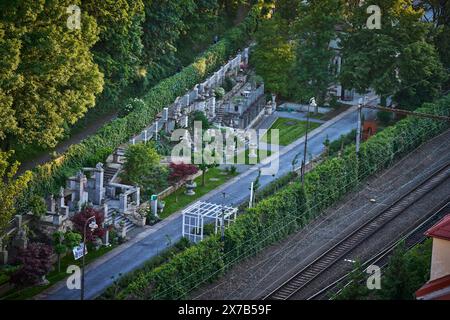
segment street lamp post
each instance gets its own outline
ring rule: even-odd
[[[225,224],[224,226],[225,220],[225,199],[226,193],[224,192],[222,193],[224,201],[222,205],[222,209],[221,226],[221,238],[222,242],[224,242],[225,232]]]
[[[302,163],[301,172],[301,177],[302,187],[304,184],[304,179],[306,168],[306,163],[308,136],[309,127],[310,117],[310,107],[311,107],[315,108],[317,105],[314,97],[310,99],[307,110],[307,120],[305,137],[304,150],[304,155]]]
[[[84,300],[85,279],[85,262],[86,242],[86,234],[88,223],[89,223],[89,227],[92,231],[98,228],[98,226],[95,219],[95,215],[86,220],[83,231],[83,249],[82,264],[81,285],[81,300]],[[90,224],[89,222],[90,220],[91,222]]]
[[[359,99],[358,108],[357,123],[356,142],[356,152],[357,158],[359,155],[361,138],[362,117],[362,113],[363,99]]]

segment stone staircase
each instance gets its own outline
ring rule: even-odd
[[[222,124],[223,118],[225,114],[225,103],[221,103],[219,107],[216,109],[215,113],[216,115],[214,119],[214,123],[219,124],[219,125]]]
[[[104,170],[104,183],[107,184],[111,181],[114,176],[118,171],[118,168],[108,167]]]
[[[135,224],[132,221],[125,217],[126,216],[120,213],[117,213],[114,220],[115,224],[115,226],[119,227],[122,221],[124,223],[125,227],[127,233],[131,231],[136,228]],[[105,221],[106,224],[111,224],[113,223],[113,219],[112,215],[115,210],[116,209],[109,209],[108,212],[108,217]]]

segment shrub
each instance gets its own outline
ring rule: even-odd
[[[42,278],[50,272],[52,265],[51,257],[53,253],[50,246],[40,243],[30,243],[26,249],[22,249],[20,250],[16,259],[21,266],[11,277],[11,282],[22,287],[25,286],[39,284],[42,280]]]
[[[230,77],[226,77],[224,81],[224,85],[223,87],[225,91],[225,92],[229,92],[233,89],[236,84],[236,83],[234,79]]]
[[[35,216],[40,217],[45,216],[47,212],[47,209],[45,201],[43,198],[37,195],[36,195],[31,198],[30,205],[31,211]]]
[[[208,130],[210,127],[209,121],[204,113],[200,111],[195,111],[192,116],[192,124],[191,126],[193,127],[195,122],[201,122],[202,124],[202,129],[204,130]]]
[[[136,112],[145,108],[145,103],[142,99],[136,98],[131,98],[123,104],[119,111],[119,117],[124,117],[129,114],[133,112]]]
[[[189,176],[196,174],[199,170],[195,165],[182,163],[177,164],[172,162],[173,163],[170,163],[169,167],[171,171],[169,176],[169,180],[171,183],[175,183],[181,181]]]
[[[225,92],[226,93],[224,88],[220,87],[219,87],[214,90],[215,97],[220,100],[221,99],[225,96]]]
[[[131,183],[140,187],[146,195],[154,194],[163,189],[167,186],[168,169],[160,164],[161,158],[151,144],[145,144],[141,143],[135,145],[129,146],[125,153],[126,160],[123,168],[124,170],[121,176],[126,182]]]

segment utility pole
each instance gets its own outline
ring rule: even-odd
[[[358,108],[357,124],[356,141],[356,153],[358,157],[360,151],[361,135],[362,119],[362,115],[363,99],[361,98],[359,99]]]
[[[222,211],[221,228],[221,238],[222,242],[224,242],[225,236],[225,200],[226,194],[224,191],[222,194],[224,200],[222,206]]]
[[[310,113],[310,107],[311,107],[315,108],[317,105],[314,97],[310,99],[307,110],[307,120],[305,137],[304,150],[304,155],[302,163],[301,172],[301,181],[303,187],[304,185],[304,177],[306,169],[307,153],[308,133],[309,129]]]
[[[98,226],[96,222],[95,215],[87,219],[84,226],[83,233],[83,249],[82,264],[81,285],[80,299],[84,301],[85,283],[85,264],[86,244],[86,236],[88,224],[89,223],[89,228],[91,229],[91,233],[92,232],[99,227]],[[89,222],[90,220],[91,222],[90,224]]]
[[[250,195],[249,208],[252,208],[253,206],[253,202],[254,186],[254,182],[251,183],[250,191]]]

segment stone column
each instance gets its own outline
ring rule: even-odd
[[[122,227],[121,225],[120,235],[121,233],[121,238],[124,239],[126,238],[126,234],[127,234],[125,223]]]
[[[210,108],[210,114],[211,118],[215,118],[216,114],[216,97],[213,96],[211,99],[211,104],[209,110]]]
[[[274,94],[272,94],[272,112],[276,111],[277,106],[276,99],[276,95]]]
[[[168,109],[167,107],[163,109],[163,119],[166,123],[168,121],[169,115],[169,107]]]
[[[155,217],[158,217],[158,200],[157,195],[152,195],[150,204],[151,208],[151,211]]]
[[[104,227],[107,221],[109,217],[109,209],[107,204],[105,203],[103,207],[104,219]],[[104,245],[109,245],[109,228],[106,228],[106,231],[103,237],[102,241]]]
[[[113,163],[118,163],[119,161],[119,156],[117,150],[115,150],[113,154]]]
[[[127,199],[127,193],[123,193],[119,195],[119,210],[121,213],[125,213],[126,212],[128,208]]]
[[[17,215],[15,216],[16,220],[16,225],[18,229],[18,232],[12,242],[14,247],[20,249],[25,249],[27,248],[28,240],[27,235],[25,229],[22,228],[22,217],[21,215]]]
[[[135,193],[136,201],[136,206],[139,207],[141,203],[140,196],[140,188],[138,187],[136,187],[136,195]]]
[[[97,205],[101,205],[104,198],[104,173],[103,164],[99,162],[96,166],[94,173],[95,181],[94,200],[94,204]]]
[[[198,83],[194,88],[193,90],[194,94],[193,101],[194,99],[194,101],[198,99],[199,93],[199,89],[198,85],[199,87]]]
[[[3,239],[0,239],[0,265],[6,265],[8,262],[8,251],[6,250],[6,246],[3,245]]]
[[[244,61],[245,65],[248,65],[249,63],[249,48],[246,48],[244,51]]]

